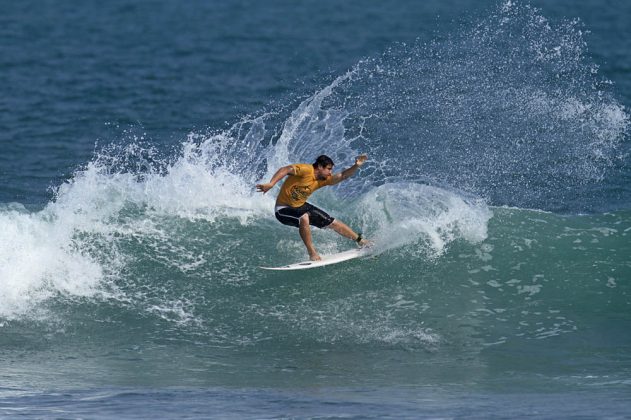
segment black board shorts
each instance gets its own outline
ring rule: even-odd
[[[283,224],[296,227],[299,227],[299,221],[300,217],[307,213],[309,214],[309,220],[310,224],[319,228],[324,228],[329,226],[335,219],[324,211],[308,203],[306,203],[299,207],[281,206],[277,206],[275,212],[276,218]]]

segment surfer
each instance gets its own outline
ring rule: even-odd
[[[339,234],[356,242],[360,246],[364,246],[370,243],[341,221],[332,217],[324,211],[307,202],[308,197],[316,190],[322,187],[336,184],[354,175],[357,171],[368,159],[367,155],[363,154],[355,158],[355,164],[340,173],[332,174],[334,164],[331,158],[325,155],[319,156],[313,164],[293,164],[281,168],[274,174],[269,183],[256,184],[257,191],[265,193],[271,189],[284,177],[288,177],[283,184],[276,201],[275,210],[275,216],[283,224],[300,228],[299,232],[312,261],[322,260],[312,243],[310,225],[320,228],[325,228],[329,227]]]

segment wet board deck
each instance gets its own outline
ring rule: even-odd
[[[358,248],[334,254],[321,256],[322,260],[318,261],[305,261],[278,267],[260,267],[261,269],[270,270],[296,270],[309,269],[328,265],[335,264],[357,258],[368,255],[370,253],[368,248]]]

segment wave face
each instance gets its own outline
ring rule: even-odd
[[[536,351],[538,339],[561,340],[582,330],[597,328],[604,310],[613,319],[605,333],[613,341],[628,320],[631,218],[625,176],[629,116],[587,57],[580,23],[552,24],[533,8],[506,2],[490,17],[448,39],[425,44],[397,45],[378,58],[367,59],[299,103],[288,116],[279,111],[244,118],[224,131],[190,134],[174,153],[156,150],[141,140],[106,147],[55,191],[55,197],[43,209],[33,212],[14,202],[0,207],[0,318],[4,348],[51,349],[54,354],[93,354],[94,370],[107,369],[106,383],[169,383],[264,384],[279,380],[287,371],[295,382],[314,380],[309,372],[357,384],[367,380],[450,380],[483,378],[494,365],[485,351],[501,346]],[[322,152],[330,155],[342,170],[362,151],[372,158],[356,178],[316,193],[313,201],[376,241],[376,257],[298,275],[262,272],[258,267],[303,259],[306,253],[296,231],[280,225],[272,216],[274,196],[256,194],[254,185],[288,162],[310,162]],[[387,359],[354,361],[344,355],[319,367],[318,357],[333,349],[391,355]],[[313,232],[320,253],[345,250],[350,244],[327,230]],[[526,359],[515,362],[513,369],[537,372],[555,366]],[[124,370],[140,359],[143,366],[159,366],[159,379],[149,369],[128,376]],[[55,359],[39,362],[40,375],[53,377]],[[620,371],[608,380],[623,380],[628,371]]]

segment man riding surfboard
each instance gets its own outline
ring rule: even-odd
[[[275,216],[283,224],[300,228],[299,232],[312,261],[322,260],[312,243],[310,225],[320,228],[325,228],[329,227],[341,235],[355,241],[361,246],[366,246],[369,242],[341,221],[332,217],[322,210],[306,202],[309,196],[316,190],[322,187],[336,184],[354,175],[357,171],[368,159],[367,155],[363,154],[356,158],[355,164],[340,173],[332,174],[334,164],[331,158],[325,155],[319,156],[313,164],[293,164],[280,168],[272,177],[269,183],[256,184],[257,191],[265,193],[271,189],[282,179],[287,176],[282,186],[276,201]]]

